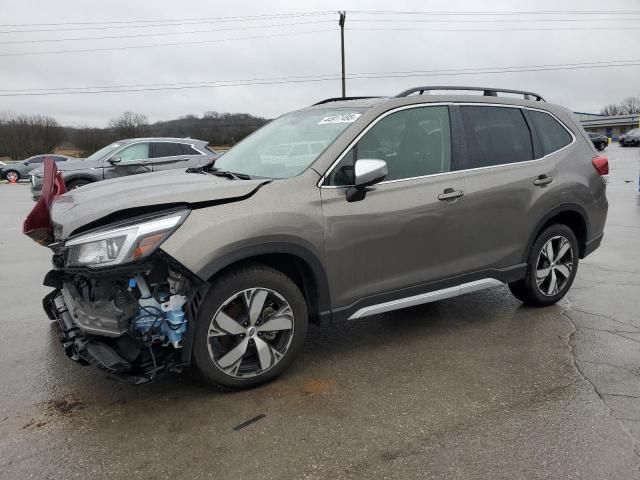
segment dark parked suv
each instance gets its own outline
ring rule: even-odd
[[[631,130],[624,135],[620,135],[619,140],[619,144],[624,147],[625,146],[640,146],[640,128],[636,128]]]
[[[201,166],[209,163],[217,157],[217,153],[208,148],[207,142],[188,138],[156,138],[136,138],[117,141],[99,150],[85,159],[77,159],[58,165],[68,190],[74,189],[87,184],[102,180],[171,169],[182,169]],[[40,168],[31,172],[31,188],[33,200],[37,200],[40,196],[42,185],[43,170]]]
[[[588,132],[588,135],[598,151],[602,151],[609,145],[609,140],[607,136],[600,133]]]
[[[601,242],[608,207],[603,176],[608,173],[608,159],[598,156],[588,136],[568,110],[545,102],[539,95],[523,91],[524,100],[497,96],[506,90],[484,89],[477,95],[422,95],[431,88],[420,87],[389,98],[330,99],[273,120],[230,150],[210,167],[132,177],[104,182],[71,191],[53,202],[49,238],[54,267],[44,282],[55,289],[43,300],[48,316],[59,324],[64,352],[75,361],[97,366],[113,375],[147,381],[159,374],[193,364],[206,381],[229,388],[244,388],[270,380],[285,370],[303,348],[308,322],[329,323],[352,320],[507,284],[515,296],[528,305],[542,307],[555,303],[566,294],[575,277],[579,260],[594,251]],[[291,149],[304,143],[321,148]]]

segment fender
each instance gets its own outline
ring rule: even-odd
[[[528,256],[533,244],[547,222],[552,218],[562,213],[571,212],[579,214],[585,223],[585,239],[578,239],[580,253],[583,258],[582,254],[585,250],[586,244],[590,238],[590,228],[588,216],[584,208],[578,204],[572,203],[563,203],[546,212],[541,219],[537,223],[535,228],[530,236],[524,253],[523,260],[526,264]]]
[[[317,256],[308,248],[297,243],[280,241],[274,241],[241,247],[216,259],[204,266],[198,273],[199,278],[207,280],[226,267],[237,262],[261,255],[272,254],[289,254],[303,261],[310,268],[317,286],[318,304],[318,316],[320,321],[331,321],[331,308],[329,284],[323,264]]]

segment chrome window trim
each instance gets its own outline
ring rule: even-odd
[[[444,299],[451,298],[478,291],[503,285],[503,282],[493,278],[485,278],[479,280],[473,281],[442,289],[377,304],[359,309],[347,319],[350,320],[378,314],[436,301]]]
[[[157,139],[151,138],[146,138],[140,140],[131,142],[123,145],[115,151],[107,158],[103,159],[103,162],[108,160],[118,153],[122,151],[127,147],[138,144],[143,143],[149,143],[150,152],[151,150],[151,143],[172,143],[191,146],[195,150],[199,152],[200,156],[206,156],[207,154],[203,152],[193,143],[189,143],[188,141],[182,140]],[[159,158],[176,158],[186,156],[196,156],[194,155],[187,155],[184,154],[180,155],[176,155],[168,157],[156,157]],[[139,161],[144,159],[140,159],[138,160],[132,160],[128,162]],[[152,160],[152,158],[150,157],[145,160]],[[117,141],[112,143],[118,143]]]
[[[433,103],[421,103],[402,106],[388,111],[379,116],[364,129],[347,147],[338,157],[321,177],[317,183],[318,188],[335,189],[348,188],[352,185],[323,185],[323,183],[333,170],[353,147],[371,128],[388,115],[407,109],[431,106],[492,106],[508,108],[515,108],[541,112],[549,115],[559,123],[570,135],[572,139],[570,143],[559,149],[537,158],[525,161],[459,170],[452,171],[414,177],[384,181],[377,183],[380,185],[435,177],[452,174],[513,166],[525,165],[534,162],[540,162],[557,153],[575,144],[576,142],[576,135],[559,118],[552,113],[546,110],[529,106],[489,103],[465,102],[437,102]]]

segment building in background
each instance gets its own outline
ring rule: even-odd
[[[594,132],[603,134],[615,141],[619,136],[624,134],[631,129],[640,127],[640,114],[608,116],[604,115],[579,112],[574,112],[587,132]]]

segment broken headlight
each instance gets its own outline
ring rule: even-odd
[[[81,235],[66,242],[65,246],[68,247],[67,266],[76,267],[104,267],[122,264],[145,258],[158,248],[160,244],[174,232],[189,214],[189,210],[182,210],[159,216],[141,220],[137,222],[113,227]]]

